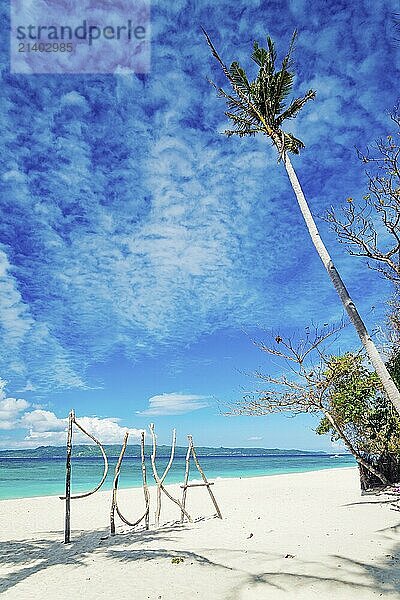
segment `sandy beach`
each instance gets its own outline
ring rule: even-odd
[[[63,503],[56,497],[0,501],[0,586],[4,599],[93,599],[105,598],[146,600],[201,599],[235,600],[264,599],[347,599],[398,598],[400,590],[400,545],[398,539],[400,528],[400,513],[390,508],[389,496],[360,496],[357,469],[348,468],[268,477],[217,480],[213,488],[223,513],[223,520],[212,518],[213,507],[204,488],[189,490],[188,509],[195,521],[191,524],[173,524],[180,517],[178,508],[164,496],[160,530],[132,530],[118,521],[117,535],[112,539],[108,532],[110,492],[99,492],[95,496],[72,502],[72,544],[62,544],[64,511]],[[144,509],[142,489],[120,491],[120,506],[127,518],[136,519]],[[170,492],[177,494],[178,486],[169,486]],[[151,525],[154,520],[154,501],[151,510]]]

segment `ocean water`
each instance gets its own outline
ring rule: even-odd
[[[323,454],[313,455],[294,455],[238,456],[215,456],[199,457],[200,463],[208,479],[235,477],[249,477],[312,471],[333,468],[357,466],[355,461],[351,455],[336,456]],[[65,487],[65,459],[0,458],[0,499],[22,498],[49,495],[63,495]],[[72,493],[88,491],[96,486],[102,476],[103,466],[101,458],[77,458],[72,459]],[[124,458],[118,487],[139,487],[142,483],[141,464],[139,458]],[[177,483],[183,480],[185,468],[185,457],[176,457],[165,483]],[[113,475],[117,458],[109,458],[110,467],[107,478],[101,490],[112,489]],[[200,479],[200,475],[191,461],[190,480]],[[167,463],[167,459],[161,457],[157,462],[158,473],[162,472]],[[147,480],[151,486],[154,482],[149,459],[147,465]]]

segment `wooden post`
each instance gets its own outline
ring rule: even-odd
[[[190,462],[191,448],[190,443],[189,443],[185,461],[185,474],[183,487],[182,504],[183,509],[181,512],[181,523],[185,522],[184,521],[184,510],[186,505],[187,487],[188,483],[190,468]]]
[[[67,440],[66,465],[66,478],[65,495],[58,497],[62,500],[65,500],[65,528],[64,543],[70,543],[70,508],[71,500],[88,497],[100,489],[106,478],[108,471],[108,460],[104,449],[101,443],[91,434],[84,429],[76,420],[75,413],[73,409],[69,413],[68,421]],[[99,447],[103,456],[104,466],[103,476],[97,486],[92,490],[83,494],[71,495],[71,464],[72,448],[73,426],[74,424],[84,434],[94,441]]]
[[[211,484],[208,481],[206,476],[200,464],[195,450],[192,436],[188,434],[189,447],[193,456],[195,464],[197,469],[201,475],[205,486],[206,486],[211,499],[216,510],[217,517],[222,519],[222,515],[214,495],[210,488]],[[186,487],[191,487],[196,484],[191,485]]]
[[[143,486],[145,502],[145,527],[147,531],[149,528],[150,500],[150,496],[148,487],[147,482],[146,472],[145,453],[145,431],[141,431],[141,456],[142,474]]]
[[[155,526],[158,527],[159,525],[159,521],[161,509],[161,486],[156,467],[156,458],[157,444],[156,437],[154,429],[154,424],[150,423],[149,427],[152,438],[152,448],[151,461],[153,473],[154,478],[157,485],[157,502],[155,514]]]
[[[74,420],[75,415],[72,409],[69,414],[68,421],[67,441],[66,454],[66,475],[65,498],[65,531],[64,542],[65,544],[70,543],[70,512],[71,490],[71,465],[72,443],[72,428]]]
[[[124,438],[123,443],[119,457],[116,464],[113,485],[112,501],[111,505],[110,514],[110,530],[111,536],[115,536],[115,511],[117,504],[117,493],[118,483],[122,461],[126,448],[129,436],[129,432],[126,432]]]
[[[183,513],[191,523],[193,521],[180,501],[174,498],[166,489],[163,484],[166,477],[172,465],[175,451],[176,441],[176,431],[174,428],[172,434],[171,452],[169,461],[161,478],[158,474],[156,466],[156,447],[157,449],[156,437],[154,429],[154,424],[150,423],[149,428],[151,433],[153,444],[153,449],[151,457],[151,460],[153,475],[157,485],[157,505],[155,515],[155,524],[158,528],[161,509],[161,492],[164,492],[165,495],[180,508]]]

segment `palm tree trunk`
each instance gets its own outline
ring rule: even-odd
[[[381,481],[383,485],[389,485],[389,482],[384,475],[377,470],[374,466],[369,464],[359,453],[353,446],[348,438],[337,422],[329,411],[323,410],[326,417],[337,432],[348,449],[355,458],[357,462],[364,466],[368,471],[374,475]]]
[[[354,326],[359,337],[377,374],[388,397],[396,410],[400,414],[400,393],[389,373],[386,366],[368,332],[365,325],[356,308],[321,238],[298,179],[288,155],[285,151],[282,156],[285,167],[311,238],[320,258],[323,263],[349,317]]]

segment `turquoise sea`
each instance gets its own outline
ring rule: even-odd
[[[249,477],[320,470],[325,469],[356,466],[356,462],[351,455],[302,454],[284,455],[275,454],[258,456],[210,456],[198,457],[208,479],[235,477]],[[52,495],[63,495],[65,482],[65,459],[47,458],[0,458],[0,499],[5,499]],[[72,493],[80,492],[92,489],[101,478],[103,466],[101,458],[87,458],[77,457],[72,460]],[[120,487],[139,487],[142,482],[140,459],[126,457],[123,461],[120,478]],[[185,466],[185,458],[176,457],[165,483],[177,483],[183,480]],[[110,467],[107,478],[102,489],[111,489],[116,458],[109,458]],[[190,473],[190,479],[199,479],[200,476],[193,463]],[[168,461],[161,458],[156,462],[160,474]],[[147,470],[148,484],[154,484],[149,460]]]

